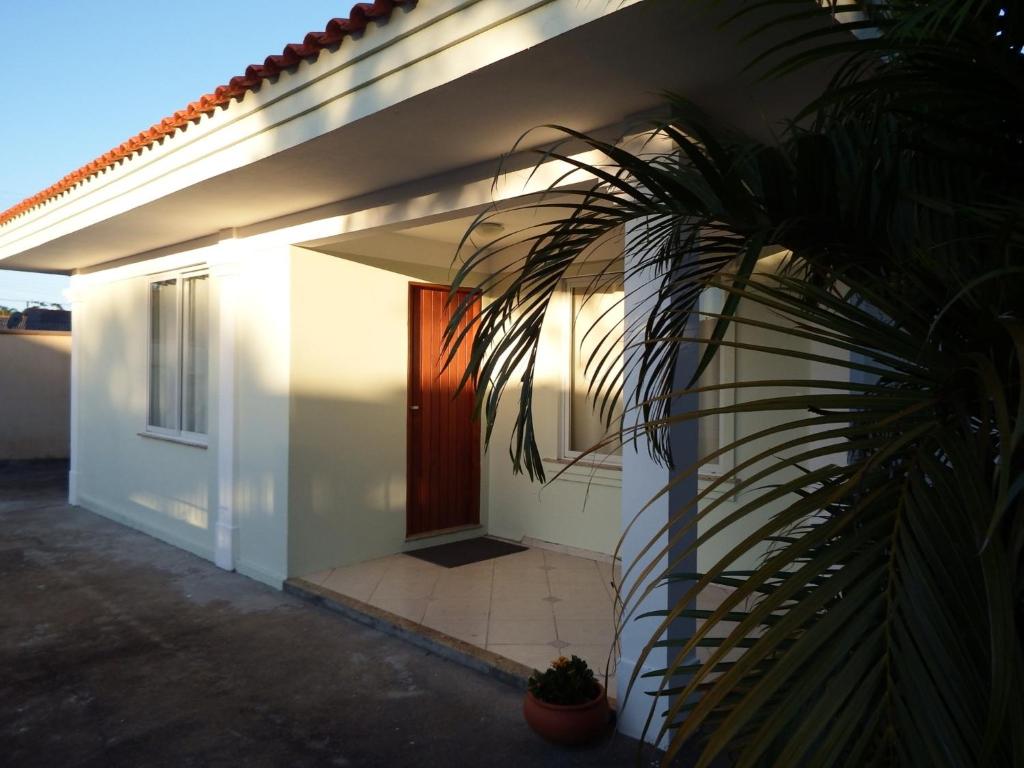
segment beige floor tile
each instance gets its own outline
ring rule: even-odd
[[[552,568],[563,571],[578,570],[597,571],[597,561],[592,560],[562,553],[545,551],[544,556],[545,564]]]
[[[511,563],[507,564],[495,564],[494,569],[495,576],[529,574],[546,577],[547,572],[542,563]]]
[[[334,568],[330,568],[301,577],[307,581],[318,585],[322,585],[325,579],[333,572]]]
[[[483,619],[485,624],[490,610],[490,600],[486,598],[442,598],[436,599],[432,598],[428,604],[425,615],[424,620],[439,621],[476,619]]]
[[[540,619],[500,619],[491,617],[488,633],[488,642],[492,644],[545,644],[557,640],[557,636],[555,624],[553,617]]]
[[[550,606],[550,601],[546,600],[551,596],[546,588],[540,589],[522,589],[518,590],[510,589],[501,589],[495,588],[492,592],[491,599],[493,604],[500,604],[526,602],[534,602],[543,601]]]
[[[611,621],[614,619],[613,603],[606,595],[575,599],[563,599],[553,604],[554,613],[557,619],[599,619]]]
[[[517,583],[502,581],[495,581],[492,586],[491,594],[493,599],[499,601],[505,601],[519,599],[537,599],[549,597],[551,593],[547,582],[523,582]]]
[[[444,569],[444,573],[450,574],[493,573],[494,567],[496,561],[492,559]]]
[[[481,585],[485,585],[488,589],[493,583],[493,570],[489,569],[485,571],[478,570],[463,572],[455,570],[448,571],[442,574],[438,580],[438,585],[450,586],[456,588],[460,587],[467,588],[477,588]]]
[[[594,672],[599,681],[603,682],[605,672],[607,664],[610,673],[614,675],[616,666],[614,656],[610,656],[611,644],[599,644],[595,645],[570,645],[561,652],[567,656],[575,655],[585,660]]]
[[[360,565],[364,567],[375,567],[385,571],[395,568],[410,567],[425,567],[429,565],[408,557],[402,554],[397,554],[364,562]]]
[[[423,621],[424,625],[455,638],[482,648],[486,646],[488,625],[486,616],[475,618],[430,617],[429,610]]]
[[[543,561],[532,561],[517,560],[508,562],[495,562],[495,577],[499,577],[499,575],[518,575],[524,573],[531,573],[540,577],[547,578],[548,571],[545,569]]]
[[[561,654],[557,649],[545,644],[497,644],[489,643],[487,649],[500,655],[510,658],[535,670],[545,670],[554,659],[558,658]]]
[[[585,581],[566,582],[552,577],[551,584],[551,593],[557,597],[575,600],[611,600],[610,596],[602,583],[596,579]]]
[[[443,572],[447,570],[444,567],[405,555],[400,555],[387,559],[387,574],[395,576],[402,575],[412,576],[417,575],[428,574],[438,576]]]
[[[384,596],[380,597],[374,596],[369,602],[374,606],[417,623],[421,622],[425,613],[427,605],[426,599],[400,596]]]
[[[539,597],[526,598],[518,597],[514,597],[506,599],[493,599],[491,605],[491,617],[502,620],[521,619],[544,619],[552,616],[552,604]]]
[[[547,579],[518,579],[511,577],[496,576],[492,584],[494,594],[507,597],[517,594],[532,596],[548,596],[550,592]]]
[[[438,582],[433,589],[432,596],[441,599],[490,599],[492,592],[492,585],[488,582],[477,582],[461,584],[457,583],[444,583]]]
[[[560,598],[564,601],[585,602],[593,602],[598,601],[611,602],[612,598],[602,584],[596,582],[583,584],[579,583],[568,583],[557,582],[553,580],[550,587],[552,595]]]
[[[377,585],[377,578],[362,574],[354,574],[335,571],[330,574],[321,586],[325,588],[360,601],[368,601]]]
[[[549,582],[553,590],[557,593],[558,589],[573,590],[581,590],[590,589],[595,591],[606,592],[605,583],[598,571],[595,569],[591,571],[580,570],[560,572],[556,570],[549,573]]]
[[[492,561],[497,565],[501,564],[516,563],[538,563],[543,564],[544,560],[544,553],[540,549],[529,548],[520,552],[513,553],[496,558]]]
[[[520,552],[513,553],[492,559],[495,564],[506,564],[511,562],[528,563],[538,562],[543,565],[544,559],[544,551],[533,548],[528,548]]]
[[[546,587],[549,583],[547,573],[539,569],[534,570],[514,571],[496,571],[493,580],[494,585],[500,588],[504,587],[529,585]]]
[[[495,582],[508,582],[512,583],[533,582],[547,583],[548,573],[542,567],[528,566],[503,567],[495,566],[494,571],[494,578]]]
[[[343,574],[354,577],[373,578],[378,579],[384,575],[390,568],[390,562],[386,559],[379,559],[335,568],[332,573],[339,574]]]
[[[614,624],[609,616],[607,619],[556,619],[556,627],[559,639],[574,645],[598,645],[610,647],[614,638]]]
[[[402,571],[395,572],[389,569],[381,579],[373,593],[373,598],[387,597],[424,598],[431,594],[438,578],[438,574],[429,572],[417,573]]]
[[[433,593],[435,597],[489,597],[491,593],[493,580],[491,570],[478,570],[470,572],[458,572],[452,570],[440,575],[434,587]]]

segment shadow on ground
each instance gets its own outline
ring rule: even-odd
[[[66,465],[47,463],[0,464],[0,571],[5,597],[0,606],[0,748],[4,766],[105,766],[247,766],[625,766],[638,764],[637,742],[618,736],[587,750],[568,751],[543,744],[525,727],[520,714],[521,693],[501,683],[237,575],[135,531],[63,503]],[[655,756],[648,752],[639,763],[650,766]]]

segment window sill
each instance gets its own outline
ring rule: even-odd
[[[167,435],[145,431],[139,431],[138,436],[154,440],[173,443],[206,450],[208,447],[208,442],[174,435]]]
[[[542,460],[546,463],[590,469],[594,469],[605,470],[620,473],[622,469],[621,465],[607,462],[600,462],[583,460],[575,461],[570,458],[546,458]]]
[[[546,458],[542,461],[551,473],[551,480],[580,483],[585,484],[621,488],[622,473],[621,466],[604,463],[581,461],[574,462],[570,459],[562,459]]]

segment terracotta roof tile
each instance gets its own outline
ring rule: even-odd
[[[247,67],[244,74],[232,77],[228,82],[157,123],[66,176],[57,183],[17,204],[0,214],[0,226],[73,188],[83,182],[146,148],[171,136],[219,108],[227,108],[233,100],[240,100],[247,92],[259,90],[262,82],[296,66],[301,62],[317,60],[321,50],[336,47],[348,36],[361,32],[369,22],[389,18],[395,6],[414,6],[417,0],[375,0],[354,5],[346,18],[330,19],[323,31],[313,31],[307,34],[302,43],[287,44],[280,55],[271,55],[261,64],[253,64]]]

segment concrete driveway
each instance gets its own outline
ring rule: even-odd
[[[0,465],[0,761],[5,766],[133,766],[247,766],[636,766],[637,743],[620,736],[587,750],[564,750],[542,743],[521,721],[521,692],[408,644],[302,602],[132,530],[63,503],[65,467],[54,463]],[[649,752],[640,761],[651,765]]]

